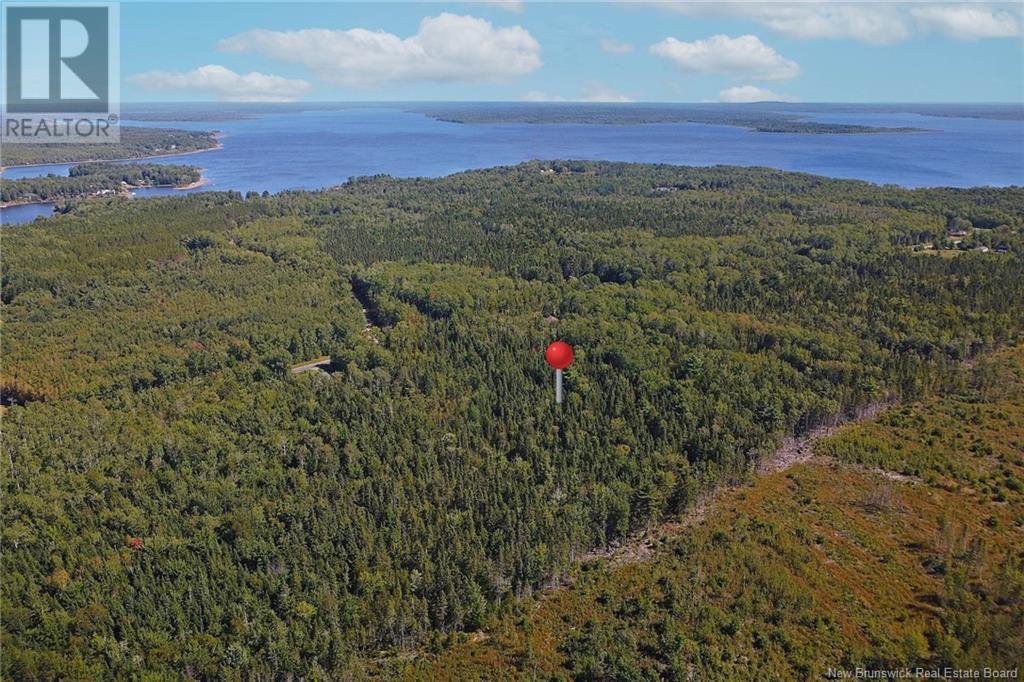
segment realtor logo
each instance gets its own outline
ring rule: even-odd
[[[3,123],[4,142],[83,142],[116,141],[116,109],[119,80],[117,38],[117,7],[115,3],[97,3],[66,5],[4,3],[5,119]]]

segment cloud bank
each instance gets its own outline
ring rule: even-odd
[[[760,80],[784,80],[796,77],[800,70],[796,62],[785,58],[754,35],[745,35],[734,38],[724,35],[716,35],[709,38],[692,42],[682,42],[672,36],[650,47],[651,53],[666,59],[679,71],[732,75]]]
[[[742,19],[754,21],[784,36],[800,39],[847,39],[877,45],[892,44],[911,39],[915,28],[938,32],[960,40],[1021,36],[1021,15],[1018,3],[1013,9],[995,7],[981,3],[950,4],[917,2],[762,2],[739,0],[724,0],[716,2],[673,1],[644,3],[688,16]]]
[[[222,40],[217,49],[232,53],[255,53],[285,62],[302,64],[326,82],[347,87],[367,87],[388,83],[420,80],[446,82],[499,82],[530,73],[542,65],[540,44],[521,26],[496,27],[489,21],[474,17],[444,13],[422,19],[416,35],[405,38],[386,32],[357,28],[345,30],[307,29],[292,31],[251,30]]]
[[[185,72],[149,71],[127,77],[128,82],[147,89],[170,91],[192,90],[210,93],[225,101],[240,102],[247,101],[280,102],[293,101],[312,90],[311,84],[301,79],[292,79],[255,72],[239,74],[221,65],[210,64]]]
[[[661,2],[655,6],[691,16],[736,18],[753,20],[787,37],[803,39],[851,39],[874,44],[887,44],[901,41],[911,37],[907,19],[893,3],[776,2],[750,2],[727,0],[722,2]]]
[[[761,88],[751,85],[743,85],[725,89],[719,92],[719,101],[730,103],[744,103],[774,101],[783,101],[788,102],[797,101],[794,97],[777,93],[770,90]]]
[[[1017,16],[1007,10],[995,10],[982,6],[967,6],[943,5],[912,8],[911,14],[923,28],[939,32],[955,39],[969,41],[980,39],[1017,37],[1021,35],[1021,23]]]

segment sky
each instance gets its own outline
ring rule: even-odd
[[[122,101],[581,101],[740,102],[774,100],[812,102],[1024,102],[1024,3],[1000,3],[678,2],[532,2],[525,0],[490,2],[285,2],[165,3],[128,0],[120,3]]]

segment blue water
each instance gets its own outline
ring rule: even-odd
[[[808,120],[894,127],[903,125],[930,129],[934,132],[839,135],[760,133],[737,127],[686,123],[631,125],[551,124],[459,124],[439,121],[418,113],[383,107],[262,114],[246,119],[210,122],[143,121],[125,124],[221,130],[223,148],[192,155],[153,159],[158,163],[186,163],[201,166],[209,183],[199,190],[279,191],[287,189],[315,189],[340,184],[352,176],[386,174],[400,177],[444,175],[463,170],[518,163],[529,159],[589,159],[700,165],[726,164],[762,166],[911,187],[933,186],[1024,185],[1024,121],[927,116],[913,113],[880,113],[818,109],[802,112]],[[3,224],[22,223],[49,212],[46,206],[21,206],[3,211]],[[68,164],[7,169],[3,178],[29,177],[49,173],[66,174]],[[179,190],[140,190],[136,195],[173,194]]]

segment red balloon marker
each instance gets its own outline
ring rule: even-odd
[[[568,343],[558,340],[550,343],[545,352],[545,359],[550,366],[555,369],[555,403],[560,405],[563,401],[562,381],[563,375],[563,370],[569,367],[573,363],[574,356],[572,347]]]

